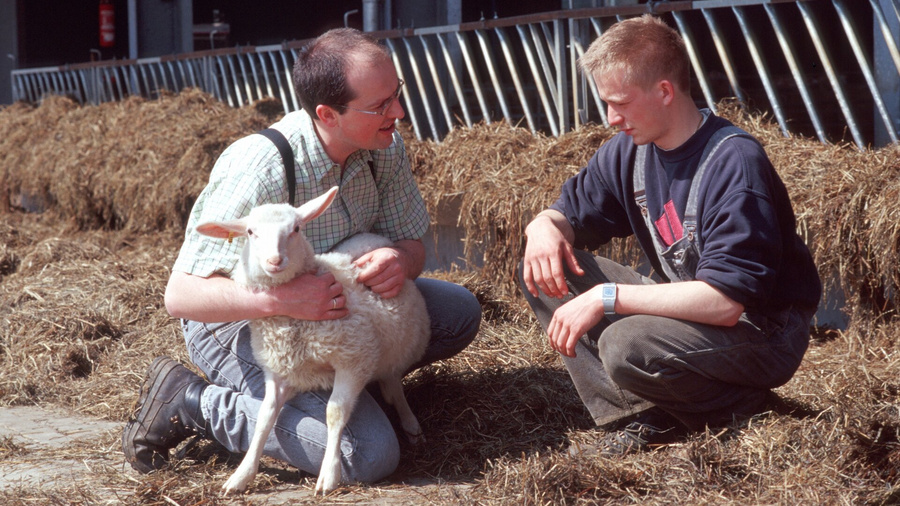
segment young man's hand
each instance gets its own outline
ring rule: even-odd
[[[547,329],[549,343],[552,349],[568,357],[575,357],[575,346],[579,339],[589,330],[601,322],[604,317],[604,312],[600,292],[600,285],[565,303],[555,311]]]
[[[551,297],[560,298],[568,294],[564,269],[564,265],[579,276],[584,274],[575,256],[571,238],[573,234],[568,223],[562,215],[555,211],[550,210],[540,213],[526,228],[527,243],[523,263],[523,280],[529,292],[535,297],[539,296],[538,289]]]

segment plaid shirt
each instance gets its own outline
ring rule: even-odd
[[[314,130],[311,118],[303,110],[288,114],[273,126],[285,135],[294,151],[296,180],[296,200],[298,204],[311,200],[334,186],[341,187],[337,198],[323,214],[307,224],[304,232],[317,253],[326,252],[343,239],[359,232],[371,232],[383,235],[393,241],[421,238],[427,230],[429,219],[425,205],[414,179],[401,137],[395,132],[393,145],[383,150],[359,150],[349,157],[342,178],[341,167],[329,158]],[[261,135],[253,134],[238,140],[223,152],[212,169],[209,182],[196,201],[189,217],[184,242],[172,270],[208,278],[213,273],[230,275],[239,261],[244,239],[239,237],[231,243],[197,234],[195,227],[200,223],[235,219],[246,216],[252,208],[262,204],[288,202],[289,194],[280,153],[270,140]],[[369,161],[374,164],[374,181]]]

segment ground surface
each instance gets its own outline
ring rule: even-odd
[[[204,186],[214,161],[229,143],[274,121],[256,108],[232,109],[197,91],[154,101],[131,101],[84,108],[64,99],[46,99],[39,108],[21,104],[0,112],[0,229],[0,505],[102,505],[455,504],[487,506],[597,505],[900,505],[900,322],[895,294],[900,293],[900,147],[868,152],[783,136],[777,126],[762,119],[733,114],[739,125],[760,139],[790,192],[802,236],[810,245],[823,278],[847,298],[837,307],[847,318],[847,330],[819,327],[797,375],[777,391],[785,406],[731,427],[707,431],[653,452],[611,460],[569,454],[570,447],[595,440],[597,435],[564,367],[522,300],[514,274],[522,254],[524,225],[558,195],[559,188],[612,133],[607,129],[589,127],[554,140],[499,123],[457,130],[439,144],[406,139],[407,153],[432,217],[463,241],[473,260],[484,260],[483,270],[436,273],[473,291],[485,313],[478,337],[462,354],[411,374],[403,386],[429,440],[425,448],[402,448],[399,471],[378,484],[342,487],[324,500],[312,497],[316,479],[266,458],[248,494],[223,499],[220,488],[238,463],[204,442],[165,471],[140,476],[123,461],[120,439],[148,364],[161,354],[187,362],[180,326],[163,308],[163,294],[193,200]],[[601,254],[629,264],[638,257],[634,240],[611,243]]]
[[[98,474],[106,475],[113,469],[124,476],[126,482],[140,479],[138,473],[126,465],[118,444],[123,424],[71,415],[56,409],[31,406],[15,406],[0,409],[0,439],[6,441],[11,454],[0,460],[0,493],[16,493],[16,502],[24,498],[20,494],[25,490],[43,490],[39,503],[52,502],[45,491],[55,489],[62,491],[86,489],[112,504],[142,500],[133,497],[134,486],[115,487],[108,479],[98,479]],[[394,505],[432,503],[442,497],[456,503],[471,485],[461,484],[444,484],[422,479],[386,488],[367,488],[364,493],[345,490],[338,492],[340,503]],[[233,504],[257,504],[278,505],[317,501],[311,487],[298,484],[296,476],[288,476],[284,483],[276,483],[233,500]],[[76,456],[66,457],[66,451],[80,447],[96,448],[104,444],[108,451],[92,452],[91,457]],[[0,504],[8,502],[0,494]],[[59,497],[64,500],[65,494],[61,492]],[[72,503],[80,502],[74,497]],[[96,497],[88,502],[95,503]]]
[[[41,458],[44,451],[61,449],[67,446],[98,438],[98,434],[112,434],[121,430],[121,424],[68,415],[56,410],[31,407],[17,406],[0,409],[0,433],[5,438],[10,438],[20,449],[12,458],[4,460],[0,466],[0,488],[53,486],[54,482],[84,479],[90,474],[92,465],[98,462],[78,461],[73,459]]]

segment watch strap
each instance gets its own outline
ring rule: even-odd
[[[617,297],[617,285],[614,283],[604,283],[601,288],[601,299],[603,304],[604,312],[607,315],[615,314],[615,305]]]

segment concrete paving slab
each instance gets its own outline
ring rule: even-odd
[[[0,408],[0,441],[6,444],[0,448],[0,492],[17,492],[13,496],[27,498],[29,491],[71,490],[75,484],[88,487],[94,492],[103,491],[102,496],[112,504],[133,493],[129,488],[98,481],[97,470],[114,466],[139,481],[141,477],[124,462],[118,448],[100,448],[95,452],[81,452],[79,458],[65,458],[64,446],[82,444],[108,444],[110,434],[120,435],[123,423],[98,420],[57,409],[31,406]],[[459,503],[473,485],[456,483],[452,484],[426,479],[414,479],[383,488],[376,487],[356,493],[343,491],[328,499],[320,499],[330,504],[370,504],[380,506],[395,506],[428,503]],[[301,487],[288,483],[282,483],[274,486],[255,490],[248,494],[222,500],[223,504],[262,504],[273,506],[321,501],[315,497],[311,487]],[[23,490],[27,491],[25,495],[16,495]]]
[[[62,480],[71,481],[91,472],[91,462],[68,459],[58,459],[52,460],[33,457],[42,450],[58,449],[81,440],[95,439],[105,431],[118,430],[121,424],[117,423],[93,419],[56,410],[32,406],[14,406],[0,409],[0,437],[9,439],[11,444],[22,449],[22,455],[15,453],[0,461],[0,490],[15,487],[35,487]]]
[[[16,443],[27,447],[31,445],[46,447],[58,447],[76,440],[97,437],[98,431],[113,430],[123,424],[119,423],[97,420],[52,409],[47,409],[34,406],[15,406],[0,409],[0,434],[13,437]]]

